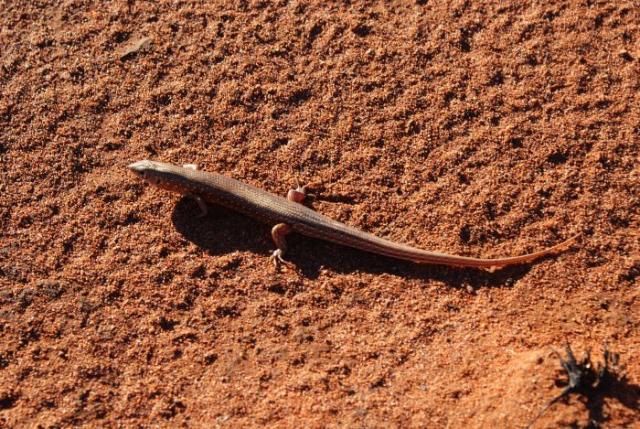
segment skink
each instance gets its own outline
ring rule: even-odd
[[[575,241],[577,235],[557,245],[532,253],[518,256],[488,259],[453,255],[428,251],[378,237],[329,218],[301,204],[305,197],[305,188],[290,190],[287,199],[242,182],[216,173],[200,171],[192,165],[179,166],[161,162],[143,160],[128,165],[129,169],[149,183],[160,188],[195,198],[205,215],[207,203],[221,205],[269,224],[276,224],[272,229],[272,236],[277,248],[271,257],[277,266],[279,261],[284,262],[283,256],[286,249],[285,236],[292,231],[311,237],[385,256],[410,261],[421,264],[432,264],[483,269],[492,272],[507,266],[529,263],[545,256],[557,253],[566,249]]]

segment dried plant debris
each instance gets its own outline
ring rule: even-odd
[[[122,61],[126,60],[132,57],[139,52],[148,49],[150,46],[152,41],[150,37],[144,37],[128,44],[120,51],[119,56]]]
[[[530,428],[552,405],[562,400],[566,400],[571,394],[579,394],[589,411],[589,420],[586,428],[598,428],[607,418],[603,413],[604,399],[608,397],[616,398],[624,405],[633,410],[638,410],[640,386],[629,384],[624,373],[624,367],[619,364],[619,354],[609,351],[605,344],[602,362],[594,366],[591,360],[589,349],[585,352],[582,359],[578,362],[568,342],[565,346],[566,360],[554,349],[554,353],[559,359],[560,363],[568,378],[566,386],[561,393],[549,402],[538,414],[526,428]]]

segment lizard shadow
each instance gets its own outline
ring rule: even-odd
[[[243,251],[247,250],[256,253],[268,255],[276,247],[271,243],[270,231],[269,227],[250,218],[220,206],[208,205],[208,214],[199,218],[200,209],[194,200],[188,197],[183,197],[177,202],[172,214],[172,222],[177,231],[187,240],[193,243],[211,255],[222,255],[237,251]]]
[[[305,237],[290,246],[289,260],[294,263],[304,276],[311,279],[317,278],[323,267],[330,267],[336,273],[345,274],[360,272],[379,275],[390,274],[409,279],[435,280],[444,283],[449,287],[473,289],[491,287],[510,286],[527,273],[531,267],[526,265],[510,267],[492,273],[482,270],[470,268],[460,268],[426,264],[418,264],[407,261],[395,259]]]
[[[457,268],[434,265],[422,265],[373,254],[343,246],[295,234],[288,236],[288,251],[285,256],[302,276],[312,280],[318,278],[324,267],[329,267],[336,273],[345,274],[360,272],[372,274],[391,274],[410,279],[438,280],[454,288],[475,288],[509,286],[529,272],[530,264],[508,267],[493,273],[470,268]],[[212,255],[221,255],[244,249],[265,256],[265,269],[272,267],[268,258],[275,247],[270,236],[270,227],[248,217],[222,207],[209,205],[209,214],[198,218],[199,208],[191,198],[186,197],[179,200],[173,211],[172,221],[177,230],[187,240],[192,242]]]

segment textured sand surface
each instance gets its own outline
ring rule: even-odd
[[[640,385],[640,8],[635,1],[523,1],[507,8],[497,1],[326,2],[264,1],[91,2],[82,0],[52,2],[0,1],[0,427],[303,427],[523,427],[561,390],[559,364],[550,352],[568,339],[578,354],[591,347],[597,361],[606,342],[627,366],[628,384],[597,404],[585,404],[576,397],[552,407],[533,427],[584,427],[592,416],[604,427],[638,426]],[[311,184],[314,209],[352,226],[426,249],[482,257],[517,255],[549,246],[581,231],[578,245],[557,257],[494,273],[404,263],[302,237],[291,237],[288,257],[299,269],[274,272],[269,262],[270,227],[219,208],[199,220],[195,202],[146,186],[126,170],[127,163],[146,158],[177,163],[194,163],[283,195],[298,182]]]

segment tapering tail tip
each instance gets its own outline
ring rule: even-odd
[[[558,244],[559,245],[554,246],[558,252],[564,251],[569,249],[574,245],[577,240],[577,239],[583,234],[579,232],[563,242]]]
[[[530,263],[544,257],[561,253],[571,248],[578,238],[583,234],[578,233],[566,240],[551,247],[530,254],[509,258],[497,259],[493,261],[494,263],[481,268],[488,272],[493,273],[508,266],[526,263]]]

